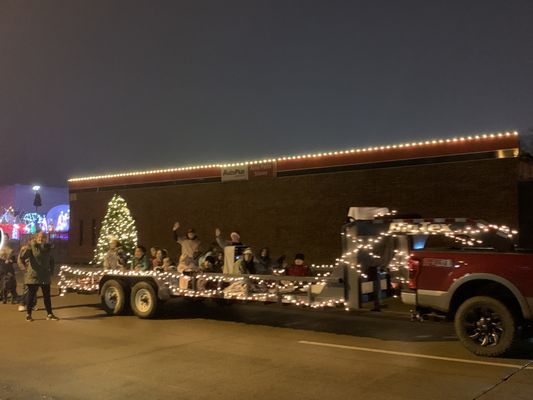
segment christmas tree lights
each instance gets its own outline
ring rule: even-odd
[[[132,216],[125,200],[120,195],[114,195],[108,204],[107,212],[103,220],[96,248],[94,252],[93,264],[102,265],[104,258],[110,247],[110,241],[114,240],[118,240],[126,256],[130,258],[133,253],[134,249],[137,244],[137,232],[134,220]]]

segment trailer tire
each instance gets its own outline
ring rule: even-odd
[[[127,302],[127,297],[126,290],[120,282],[116,280],[107,280],[103,285],[100,292],[101,302],[103,308],[107,314],[112,315],[120,315],[124,313],[126,308]]]
[[[158,297],[155,288],[150,283],[144,282],[139,282],[134,285],[131,291],[130,302],[132,310],[137,317],[145,319],[152,318],[156,314],[158,306]]]
[[[473,353],[480,356],[494,357],[502,355],[511,349],[514,344],[517,337],[517,327],[516,318],[508,307],[498,300],[494,298],[486,296],[477,296],[466,300],[458,309],[455,318],[455,330],[457,335],[464,346]]]

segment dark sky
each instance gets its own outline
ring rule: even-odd
[[[86,1],[0,0],[0,184],[17,183],[65,184],[67,177],[97,173],[224,161],[403,142],[412,140],[533,127],[533,0],[475,1],[374,1],[294,0]]]

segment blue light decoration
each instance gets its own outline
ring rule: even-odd
[[[37,213],[27,213],[22,216],[22,221],[26,224],[24,229],[25,233],[34,233],[38,230],[47,231],[47,227],[46,218]]]
[[[59,232],[69,232],[70,214],[70,209],[68,204],[62,204],[52,208],[47,214],[46,217],[48,231]]]

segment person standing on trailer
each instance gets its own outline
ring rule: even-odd
[[[194,229],[191,228],[187,230],[186,236],[179,236],[178,231],[180,224],[179,222],[175,222],[173,229],[174,238],[181,247],[181,253],[178,264],[177,269],[179,273],[189,274],[198,269],[198,261],[200,254],[200,250],[201,242],[198,238]],[[188,287],[189,277],[183,275],[180,279],[180,288],[185,289]]]
[[[222,239],[220,229],[216,227],[215,232],[216,241],[222,250],[223,248],[224,254],[224,258],[223,273],[228,274],[239,274],[239,270],[235,267],[235,263],[237,259],[241,256],[243,252],[247,247],[241,241],[240,234],[236,231],[232,232],[230,235],[231,240],[226,240]]]
[[[178,272],[193,271],[198,268],[198,260],[200,253],[201,242],[192,228],[187,230],[186,236],[179,236],[178,231],[180,224],[179,222],[175,222],[173,229],[174,238],[181,247],[181,253],[178,265]]]

